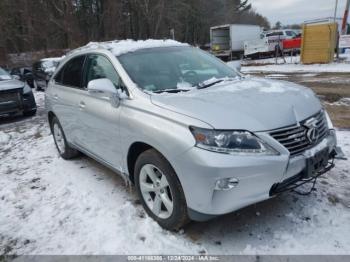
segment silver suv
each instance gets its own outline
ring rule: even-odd
[[[290,83],[257,78],[244,77],[210,54],[188,45],[168,40],[148,40],[144,41],[118,41],[103,43],[92,43],[71,53],[62,61],[49,83],[46,95],[48,118],[56,146],[63,159],[70,159],[82,152],[114,170],[135,184],[136,189],[146,212],[163,227],[169,229],[178,229],[191,219],[201,221],[237,210],[248,205],[262,201],[307,182],[313,181],[334,166],[332,161],[340,149],[336,147],[336,135],[330,120],[319,100],[310,89]]]

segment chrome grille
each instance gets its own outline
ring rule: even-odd
[[[289,150],[291,156],[295,156],[302,153],[306,150],[315,145],[321,142],[328,134],[329,130],[328,129],[327,122],[323,109],[322,111],[311,117],[303,121],[297,125],[271,131],[269,134]],[[313,126],[317,132],[317,137],[314,141],[310,141],[308,137],[308,132],[310,129],[309,125],[312,121]]]

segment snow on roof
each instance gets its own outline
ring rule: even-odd
[[[71,51],[69,54],[71,54],[75,52],[84,50],[89,49],[105,49],[111,51],[115,56],[119,56],[123,54],[136,51],[142,49],[161,47],[187,46],[190,45],[173,40],[159,40],[149,39],[147,40],[137,40],[139,41],[131,40],[118,40],[106,42],[91,42],[84,46],[77,49]]]
[[[41,59],[41,61],[49,61],[58,62],[64,58],[64,56],[60,57],[45,58]]]

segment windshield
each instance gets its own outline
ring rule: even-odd
[[[1,68],[0,69],[0,81],[7,80],[11,80],[12,78],[6,71]]]
[[[286,35],[291,37],[295,37],[296,36],[295,32],[291,31],[286,31]]]
[[[199,49],[191,47],[163,47],[159,48],[146,49],[135,52],[125,54],[118,57],[121,63],[132,79],[141,89],[154,92],[173,89],[190,89],[199,84],[207,80],[215,78],[220,79],[227,77],[232,78],[238,75],[221,61]]]

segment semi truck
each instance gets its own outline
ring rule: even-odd
[[[251,41],[260,39],[262,31],[261,27],[257,25],[231,24],[223,25],[212,27],[210,28],[211,52],[216,56],[224,60],[231,60],[234,58],[242,58],[244,54],[244,41]]]

